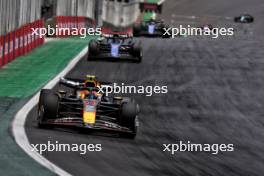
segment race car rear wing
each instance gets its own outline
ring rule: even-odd
[[[119,29],[116,30],[109,27],[102,27],[102,33],[103,37],[105,35],[120,35],[129,36],[129,37],[133,36],[133,32],[132,27],[125,28]]]
[[[154,11],[158,13],[162,13],[162,9],[163,3],[165,0],[161,0],[156,3],[142,2],[140,4],[140,10],[141,12],[148,11]]]
[[[85,81],[87,80],[83,79],[69,78],[67,78],[61,77],[59,81],[59,85],[63,85],[67,87],[73,88],[77,88],[81,89],[83,88],[92,90],[93,89],[97,90],[99,88],[95,87],[88,87],[85,85]],[[101,86],[108,86],[113,84],[111,82],[101,81],[100,82]]]
[[[129,34],[102,34],[103,37],[108,38],[115,38],[115,37],[123,39],[129,38],[133,37]]]

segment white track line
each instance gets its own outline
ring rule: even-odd
[[[166,1],[164,0],[160,0],[158,3],[158,5],[160,5]]]
[[[40,92],[39,92],[34,95],[34,97],[29,100],[17,113],[12,123],[12,133],[14,137],[17,144],[31,157],[39,163],[50,170],[58,175],[65,176],[70,176],[71,174],[65,171],[64,170],[48,160],[37,152],[36,151],[32,151],[32,146],[31,146],[26,134],[25,129],[25,124],[26,118],[27,116],[34,106],[36,106],[38,102]],[[48,89],[50,89],[54,87],[57,83],[61,77],[65,76],[69,71],[75,67],[75,66],[87,52],[88,48],[89,47],[85,47],[67,66],[63,71],[62,71],[43,88]]]

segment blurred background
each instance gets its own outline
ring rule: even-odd
[[[0,35],[3,35],[16,29],[28,23],[30,23],[43,18],[46,22],[52,20],[54,20],[56,16],[74,16],[85,17],[87,21],[96,23],[96,25],[101,26],[104,24],[107,25],[113,25],[119,27],[126,27],[132,24],[137,18],[139,14],[139,0],[14,0],[10,1],[2,0],[0,2]]]

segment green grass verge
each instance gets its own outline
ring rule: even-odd
[[[51,41],[38,48],[34,49],[31,53],[24,56],[18,58],[12,62],[0,69],[0,97],[27,97],[31,95],[37,91],[64,68],[74,56],[75,56],[87,45],[89,40],[94,37],[88,37],[84,39],[80,39],[78,36],[73,38],[62,39]]]

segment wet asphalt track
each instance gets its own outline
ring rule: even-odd
[[[82,134],[74,130],[61,129],[53,130],[44,130],[36,128],[36,108],[30,113],[26,125],[26,129],[29,139],[32,143],[45,143],[49,140],[55,143],[56,139],[61,143],[102,143],[103,152],[92,152],[82,155],[76,152],[52,152],[44,154],[47,158],[67,171],[75,175],[92,175],[96,176],[107,175],[136,175],[182,176],[195,175],[225,175],[260,176],[264,174],[264,118],[264,62],[263,58],[264,52],[263,31],[259,29],[264,25],[259,21],[253,25],[244,25],[239,31],[250,28],[255,34],[246,36],[239,35],[233,38],[215,40],[191,37],[171,40],[153,39],[142,39],[144,51],[144,58],[142,64],[95,62],[87,62],[83,59],[69,75],[69,77],[84,77],[87,73],[96,75],[102,80],[117,82],[135,83],[137,85],[168,85],[169,94],[149,97],[141,96],[134,96],[141,107],[140,128],[138,136],[134,141],[120,138],[97,135]],[[256,0],[249,2],[245,0],[236,0],[229,5],[228,1],[205,0],[203,4],[192,0],[180,1],[168,0],[165,13],[166,20],[170,22],[172,13],[185,15],[208,16],[212,15],[219,16],[234,16],[247,10],[249,12],[260,18],[264,3]],[[162,143],[178,143],[179,140],[197,143],[233,143],[236,151],[222,153],[215,155],[208,153],[178,152],[173,156],[168,153],[162,153]],[[237,4],[246,1],[246,5]],[[212,17],[218,22],[218,17]],[[189,20],[181,17],[183,21]]]

